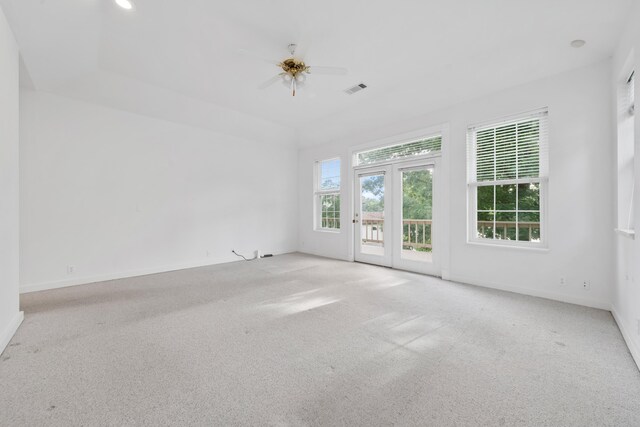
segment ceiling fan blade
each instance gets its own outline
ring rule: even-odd
[[[258,89],[265,89],[270,86],[281,80],[282,80],[281,74],[279,74],[264,82],[258,86]]]
[[[348,69],[343,67],[336,67],[316,66],[310,66],[309,71],[310,74],[314,74],[337,75],[345,75],[348,73]]]
[[[244,49],[238,49],[238,53],[239,53],[249,58],[260,61],[275,65],[279,64],[281,62],[278,60],[272,59],[257,53]]]

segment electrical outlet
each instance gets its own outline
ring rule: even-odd
[[[591,285],[590,281],[586,280],[584,281],[583,282],[583,289],[588,291],[589,290]]]
[[[563,275],[563,277],[560,277],[559,282],[560,286],[562,286],[566,285],[566,279]]]
[[[68,266],[67,267],[67,274],[74,274],[75,272],[75,266],[71,265],[70,265]]]
[[[210,257],[210,252],[208,249],[206,252],[206,257]]]

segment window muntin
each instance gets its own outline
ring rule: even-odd
[[[486,242],[531,245],[542,245],[544,240],[543,229],[543,199],[548,167],[547,154],[546,110],[534,114],[516,119],[469,129],[468,163],[470,211],[470,240]]]
[[[442,144],[442,136],[438,135],[430,137],[403,143],[356,153],[355,158],[355,162],[357,166],[368,165],[411,157],[440,152]]]
[[[315,228],[318,230],[326,230],[335,231],[341,229],[341,223],[340,219],[341,207],[340,191],[341,181],[341,160],[338,158],[316,162],[316,169],[315,197],[316,221]]]

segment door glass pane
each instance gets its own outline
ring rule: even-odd
[[[384,255],[384,208],[385,180],[384,174],[379,174],[360,177],[361,200],[361,216],[360,220],[361,228],[361,252],[364,254],[379,255]]]
[[[402,230],[403,238],[401,255],[403,259],[426,262],[432,262],[432,231],[433,209],[433,168],[424,168],[426,169],[402,171]]]

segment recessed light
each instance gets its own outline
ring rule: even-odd
[[[126,10],[130,10],[133,9],[133,5],[131,1],[129,0],[115,0],[116,4],[122,8]]]
[[[578,39],[571,41],[570,45],[575,48],[579,48],[583,47],[586,43],[586,41],[584,40]]]

